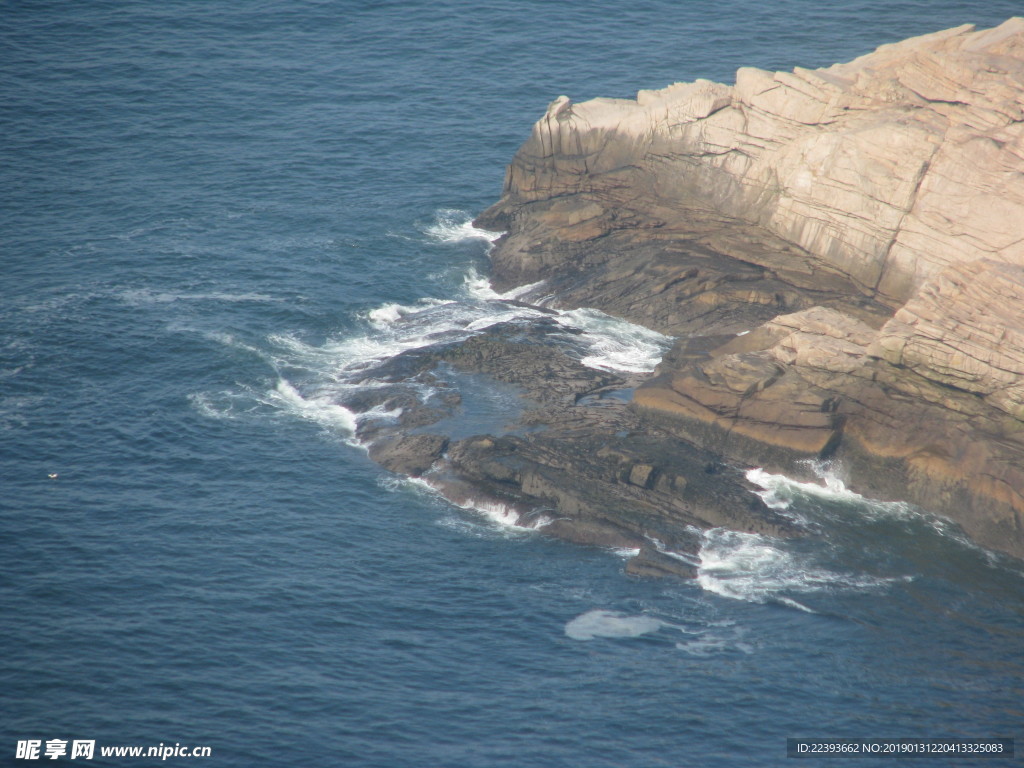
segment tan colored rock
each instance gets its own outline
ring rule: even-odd
[[[975,394],[994,407],[1024,421],[1024,266],[984,260],[966,264],[955,264],[931,280],[885,325],[870,351],[893,365],[909,369],[929,381]],[[913,393],[928,396],[927,390]]]
[[[616,207],[619,194],[628,190],[622,206],[635,208],[636,192],[678,212],[699,204],[760,225],[855,280],[859,286],[897,307],[925,281],[951,264],[986,258],[1024,264],[1024,19],[1014,17],[995,29],[979,31],[968,25],[886,46],[851,62],[823,69],[773,73],[741,67],[733,87],[701,80],[638,93],[637,99],[597,99],[577,104],[563,96],[554,101],[511,166],[506,186],[506,202],[521,202],[583,192],[598,193],[606,211]]]
[[[650,412],[666,412],[681,421],[700,424],[720,433],[716,448],[730,454],[745,453],[746,448],[732,444],[737,436],[785,450],[797,458],[816,457],[836,445],[844,420],[836,413],[834,388],[861,370],[867,357],[867,346],[878,333],[860,321],[827,308],[817,307],[796,313],[777,317],[753,333],[736,338],[711,351],[709,356],[640,386],[633,397],[637,406]]]

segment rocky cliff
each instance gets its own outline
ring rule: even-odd
[[[732,86],[703,81],[638,93],[635,100],[599,99],[577,104],[562,96],[550,106],[508,168],[503,198],[477,220],[478,226],[507,231],[492,253],[493,283],[499,290],[540,280],[562,307],[593,306],[679,337],[654,377],[637,388],[632,407],[638,418],[685,443],[742,462],[793,473],[798,458],[839,458],[853,486],[873,495],[904,499],[951,517],[982,544],[1024,556],[1024,19],[1014,18],[990,31],[965,26],[889,45],[848,63],[823,69],[773,73],[743,67]]]

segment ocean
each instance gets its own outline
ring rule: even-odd
[[[1023,11],[1019,0],[695,2],[613,2],[328,0],[227,2],[94,0],[5,4],[0,29],[0,254],[0,681],[0,763],[26,766],[32,741],[61,764],[259,766],[589,766],[786,766],[786,738],[976,738],[1024,736],[1024,563],[976,547],[946,521],[905,504],[867,500],[845,489],[840,466],[819,466],[817,484],[751,471],[766,500],[804,523],[810,535],[791,541],[717,530],[706,534],[696,582],[636,580],[622,573],[628,553],[571,545],[508,524],[501,509],[459,508],[373,464],[352,433],[360,420],[396,417],[346,406],[374,363],[435,338],[463,338],[515,312],[486,286],[490,237],[469,222],[500,196],[504,167],[553,97],[622,96],[700,77],[731,83],[736,67],[816,67],[850,59],[885,43],[969,22],[985,28]],[[669,340],[612,318],[582,311],[558,317],[578,333],[579,355],[595,367],[652,369]],[[515,393],[467,381],[461,432],[493,428],[517,407]],[[103,758],[101,746],[210,747],[208,758]],[[95,756],[71,759],[74,741],[95,742]],[[891,765],[872,757],[851,765]]]

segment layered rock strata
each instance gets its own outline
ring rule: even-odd
[[[562,96],[552,103],[508,168],[503,198],[477,220],[477,226],[507,231],[492,253],[493,283],[499,290],[540,280],[563,307],[593,306],[680,338],[653,378],[637,388],[631,412],[644,428],[729,459],[791,473],[798,458],[840,458],[853,486],[873,495],[903,499],[948,516],[984,545],[1024,556],[1024,19],[1016,18],[984,32],[965,26],[885,46],[851,62],[823,69],[773,73],[740,68],[733,86],[701,81],[638,93],[637,99],[599,99],[577,104]]]
[[[800,531],[786,518],[767,508],[736,468],[723,465],[716,454],[695,447],[680,452],[678,440],[671,432],[646,424],[621,396],[650,376],[614,374],[587,367],[565,349],[566,328],[543,318],[496,324],[468,339],[409,350],[366,372],[376,385],[357,392],[346,406],[364,413],[378,406],[402,413],[397,421],[361,421],[357,435],[369,448],[370,457],[389,470],[421,479],[454,503],[498,512],[506,522],[541,530],[547,535],[587,545],[641,550],[626,566],[635,575],[693,577],[701,541],[698,531],[717,526],[778,536],[796,535]],[[511,394],[524,405],[521,413],[508,412],[508,424],[493,425],[489,432],[458,438],[452,424],[462,407],[453,381],[467,374],[493,386],[513,386]],[[427,406],[415,389],[425,384],[451,394]]]

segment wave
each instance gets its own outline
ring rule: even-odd
[[[415,314],[423,310],[454,303],[452,300],[447,300],[428,298],[424,298],[412,305],[405,305],[397,303],[387,303],[366,312],[366,318],[372,327],[383,330],[408,315]]]
[[[300,417],[314,422],[331,430],[338,430],[349,435],[354,435],[357,424],[357,415],[348,409],[336,403],[330,393],[315,395],[304,395],[285,379],[279,379],[271,395],[273,399],[279,401],[284,409]],[[351,444],[358,445],[358,441],[350,440]]]
[[[544,281],[539,281],[514,288],[504,293],[499,293],[493,290],[488,279],[477,272],[475,266],[470,266],[463,279],[463,290],[469,298],[478,301],[521,301],[525,297],[534,292],[544,285]]]
[[[866,509],[897,514],[903,514],[909,511],[909,505],[903,502],[888,502],[871,499],[849,489],[841,476],[841,467],[831,462],[807,461],[803,463],[819,478],[820,482],[805,482],[794,480],[784,475],[770,473],[760,468],[751,469],[746,474],[747,479],[762,489],[761,496],[767,505],[776,509],[788,509],[796,498],[814,498],[830,502],[859,505]]]
[[[424,477],[391,477],[382,482],[382,487],[392,491],[404,488],[409,488],[461,510],[470,512],[487,523],[494,530],[518,534],[534,532],[551,523],[550,518],[542,515],[524,515],[514,507],[499,501],[469,497],[457,502],[448,497],[441,488],[429,479]],[[455,526],[461,528],[464,521],[458,520]]]
[[[472,223],[472,216],[466,212],[458,209],[440,209],[435,214],[435,221],[426,227],[424,231],[430,238],[443,243],[456,243],[471,240],[482,240],[492,243],[502,236],[503,232],[493,232],[475,227]]]
[[[807,557],[786,549],[783,542],[764,535],[715,528],[704,532],[704,540],[700,550],[697,582],[702,589],[723,597],[761,604],[772,602],[814,613],[813,609],[788,596],[842,590],[862,591],[884,588],[898,579],[832,571],[814,564]]]
[[[582,331],[589,346],[589,354],[582,358],[583,364],[593,368],[631,373],[647,373],[653,371],[671,345],[672,338],[641,326],[606,314],[598,310],[585,308],[562,312],[556,318],[560,324]]]

